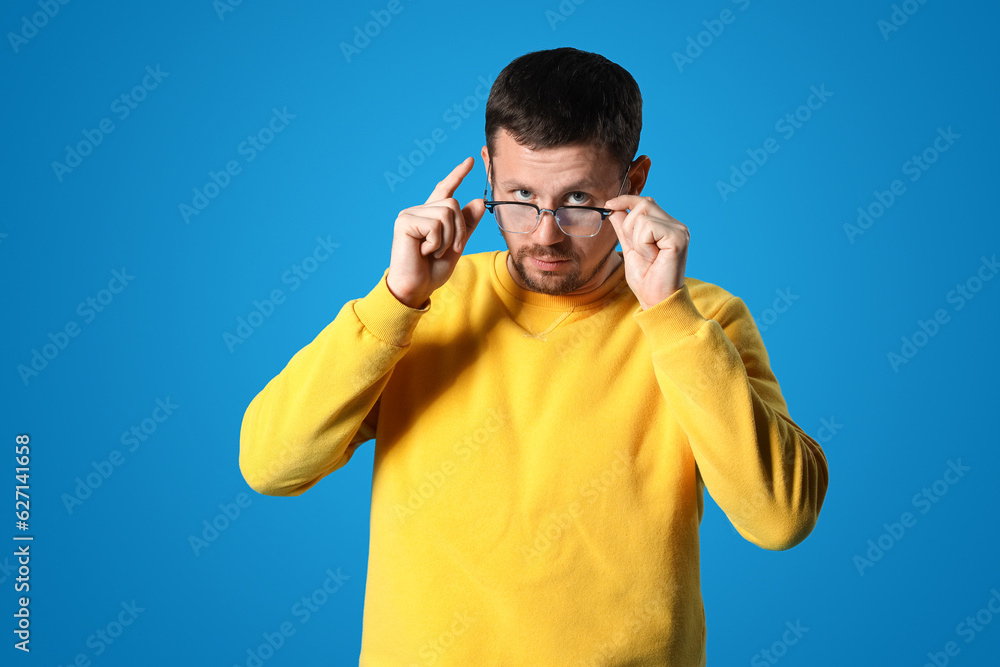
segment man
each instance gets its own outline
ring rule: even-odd
[[[360,665],[705,665],[705,616],[700,590],[698,531],[706,487],[742,536],[765,549],[791,549],[812,531],[825,496],[829,476],[824,452],[791,419],[758,331],[743,301],[719,287],[684,275],[689,230],[641,192],[651,163],[645,154],[634,160],[641,127],[641,95],[627,71],[596,54],[563,48],[526,54],[506,67],[492,87],[486,110],[486,142],[482,154],[493,198],[461,205],[451,196],[474,165],[469,157],[436,186],[425,204],[404,209],[396,219],[389,267],[367,297],[353,300],[249,404],[241,430],[240,467],[251,488],[268,495],[299,495],[348,462],[360,443],[375,438],[369,559]],[[487,208],[491,208],[509,250],[461,255]]]

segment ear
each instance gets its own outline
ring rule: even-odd
[[[645,185],[651,164],[649,156],[645,155],[641,155],[635,159],[631,168],[628,185],[630,194],[640,195]]]

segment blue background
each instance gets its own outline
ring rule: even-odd
[[[245,2],[222,11],[210,0],[147,3],[69,2],[36,30],[24,27],[40,4],[16,0],[0,9],[4,213],[0,220],[3,338],[0,496],[13,509],[15,434],[31,435],[31,654],[14,650],[14,518],[9,513],[0,558],[3,664],[69,665],[81,654],[97,665],[241,665],[285,621],[296,630],[264,665],[355,665],[360,648],[373,442],[361,447],[349,465],[298,498],[261,497],[246,486],[237,465],[240,422],[250,399],[351,300],[366,295],[388,266],[393,223],[400,209],[424,202],[437,181],[470,154],[477,164],[456,195],[462,204],[482,195],[483,99],[475,98],[511,59],[530,51],[568,45],[600,53],[630,70],[645,97],[641,152],[653,160],[645,192],[692,231],[686,274],[720,285],[745,300],[757,320],[794,420],[825,446],[832,481],[818,525],[807,541],[787,552],[766,552],[739,537],[709,499],[701,531],[709,665],[771,664],[760,651],[774,651],[783,665],[922,665],[953,640],[960,651],[950,665],[995,665],[1000,654],[1000,617],[964,636],[957,626],[984,608],[1000,584],[997,502],[997,332],[1000,280],[987,281],[961,308],[947,296],[1000,250],[993,192],[998,174],[996,5],[972,1],[910,3],[906,22],[884,35],[878,24],[893,14],[891,2],[808,3],[717,0],[668,8],[649,2],[514,2],[482,7],[402,0],[402,10],[349,58],[342,49],[387,3]],[[223,337],[277,288],[286,298],[244,342],[227,345]],[[850,238],[844,229],[897,178],[906,188],[863,233]],[[780,148],[724,199],[718,186],[771,136]],[[72,171],[57,174],[53,166],[106,118],[115,126]],[[197,216],[179,211],[232,159],[240,169]],[[905,364],[888,361],[939,308],[949,317]],[[914,182],[904,170],[908,160],[932,146],[939,129],[959,135]],[[439,127],[447,138],[391,188],[385,177]],[[274,109],[295,115],[252,161],[238,147],[270,123]],[[775,124],[809,100],[811,85],[833,93],[790,137]],[[348,579],[305,621],[292,610],[337,570]],[[117,449],[124,461],[84,499],[67,507],[65,499]],[[157,399],[179,406],[131,452],[121,434],[153,417]],[[80,328],[35,376],[18,372],[71,321]],[[112,104],[142,82],[148,68],[166,73],[124,119]],[[340,245],[293,289],[289,272],[315,251],[318,237]],[[142,611],[110,645],[95,638],[133,601]],[[506,247],[489,220],[468,244],[468,253]],[[135,277],[117,294],[102,291],[122,268]],[[897,538],[886,532],[906,511],[916,520]],[[783,644],[786,623],[809,629],[793,645]],[[734,12],[718,36],[707,30],[724,9]],[[888,548],[868,566],[857,564],[880,540]],[[780,292],[796,296],[782,313],[769,312]],[[78,303],[111,296],[90,318]],[[464,102],[471,112],[459,122],[445,112]],[[949,461],[969,469],[945,482]],[[927,487],[937,502],[914,499]],[[678,67],[674,53],[697,55]]]

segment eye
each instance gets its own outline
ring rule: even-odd
[[[591,198],[589,194],[581,191],[577,191],[569,194],[567,198],[569,205],[582,205]],[[519,189],[514,191],[515,198],[520,199],[531,199],[532,195],[531,191],[524,189]]]

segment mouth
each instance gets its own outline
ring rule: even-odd
[[[535,257],[531,257],[532,260],[538,268],[545,270],[554,270],[569,260],[564,259],[559,260],[557,259],[546,259]]]

